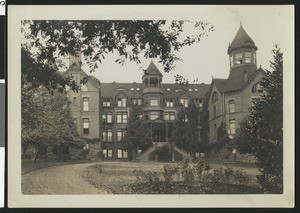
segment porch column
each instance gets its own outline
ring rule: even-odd
[[[172,162],[176,161],[175,160],[175,154],[174,147],[174,143],[172,143]]]

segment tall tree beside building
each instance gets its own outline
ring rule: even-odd
[[[188,152],[193,153],[198,152],[200,146],[201,138],[199,138],[199,130],[200,125],[199,120],[200,112],[199,110],[193,102],[191,102],[187,108],[181,108],[173,125],[172,136],[172,141],[174,141],[177,146],[183,149]]]
[[[133,105],[131,111],[130,110],[130,115],[127,126],[126,134],[124,140],[124,141],[128,147],[129,151],[129,157],[131,160],[135,160],[137,156],[139,148],[140,147],[147,146],[145,147],[150,146],[150,140],[149,142],[150,134],[150,128],[149,124],[146,119],[142,116],[142,107],[137,105]]]
[[[257,159],[257,164],[261,169],[261,175],[258,175],[258,183],[260,183],[265,193],[283,193],[283,78],[282,80],[283,72],[283,55],[278,46],[276,44],[273,54],[274,61],[270,62],[271,71],[267,71],[265,76],[260,83],[265,92],[264,96],[261,101],[255,103],[250,112],[250,114],[243,122],[238,132],[236,139],[238,149],[242,152],[247,152],[253,154]]]
[[[22,127],[22,150],[24,155],[28,146],[33,146],[37,152],[34,161],[34,163],[41,154],[46,156],[47,148],[56,145],[84,146],[84,140],[79,137],[74,119],[71,116],[69,102],[65,94],[55,92],[51,95],[44,87],[32,88],[31,84],[23,77],[22,80],[21,99]]]

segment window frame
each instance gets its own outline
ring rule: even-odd
[[[228,103],[228,109],[229,113],[235,113],[235,100],[229,100]]]
[[[236,133],[236,120],[234,119],[230,119],[229,122],[229,134],[231,135],[235,135]]]
[[[89,135],[89,118],[83,118],[83,134],[87,135],[88,133]],[[87,124],[87,127],[84,125]],[[85,122],[86,121],[88,122]]]
[[[127,123],[128,121],[128,113],[126,112],[117,112],[117,123]]]
[[[83,111],[89,111],[89,98],[87,97],[83,97],[82,101],[83,105]]]

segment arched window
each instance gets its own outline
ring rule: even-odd
[[[212,95],[212,103],[218,100],[218,96],[217,92],[214,92]]]
[[[216,118],[216,106],[214,105],[213,113],[213,117]]]
[[[150,81],[150,87],[157,87],[158,85],[158,79],[156,78],[151,78]]]
[[[89,109],[89,98],[85,97],[84,99],[83,97],[83,111],[88,111]]]
[[[234,100],[230,100],[229,103],[229,113],[234,113],[235,111],[235,101]]]
[[[263,89],[261,85],[259,83],[255,84],[252,88],[252,93],[263,93]]]

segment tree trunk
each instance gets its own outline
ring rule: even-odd
[[[38,148],[38,150],[35,157],[34,161],[34,165],[35,164],[38,157],[40,153],[40,149],[42,148]]]

